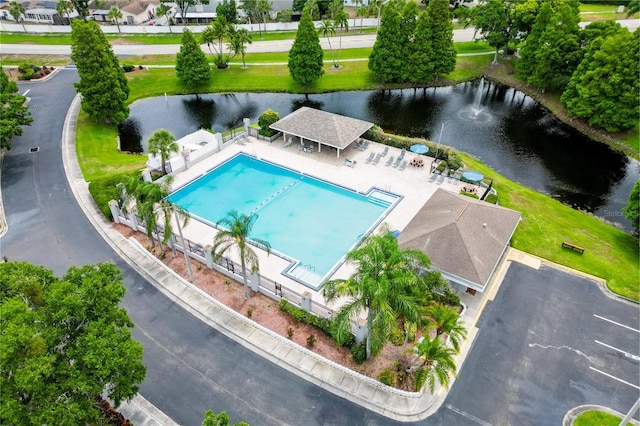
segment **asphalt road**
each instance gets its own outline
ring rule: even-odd
[[[234,423],[243,419],[253,425],[389,425],[394,423],[332,394],[257,356],[185,312],[119,259],[83,215],[71,193],[62,168],[60,145],[63,120],[74,93],[70,84],[78,78],[75,70],[64,70],[47,82],[19,84],[21,91],[29,90],[34,124],[25,128],[23,136],[14,138],[13,147],[5,156],[2,173],[2,192],[9,230],[0,240],[0,255],[44,265],[61,275],[69,266],[112,260],[124,271],[127,292],[123,304],[136,325],[133,336],[143,344],[147,377],[141,387],[141,394],[181,425],[200,425],[205,409],[226,410]],[[626,413],[638,394],[638,361],[623,352],[637,356],[640,343],[637,329],[640,322],[638,305],[619,302],[604,295],[593,282],[546,267],[538,271],[513,263],[494,301],[489,302],[480,320],[477,340],[443,406],[434,416],[417,424],[432,425],[524,425],[559,424],[567,410],[582,404],[601,404]],[[28,153],[30,147],[40,147],[37,153]]]

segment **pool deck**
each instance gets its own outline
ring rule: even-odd
[[[354,144],[341,152],[337,159],[335,149],[323,145],[322,152],[318,152],[316,143],[312,153],[301,151],[296,143],[286,148],[282,138],[269,142],[250,137],[245,145],[234,143],[185,170],[174,175],[172,188],[176,189],[241,152],[364,193],[375,187],[400,195],[404,197],[380,224],[388,224],[390,229],[396,229],[402,231],[433,193],[439,188],[459,193],[464,184],[456,179],[429,173],[432,157],[421,156],[424,160],[425,167],[416,167],[409,165],[402,171],[399,167],[385,166],[390,156],[397,158],[402,150],[390,147],[387,155],[381,158],[377,165],[365,163],[371,153],[382,153],[385,145],[372,142],[366,150],[362,151],[356,149]],[[306,291],[310,292],[313,300],[320,302],[323,298],[320,293],[282,274],[283,270],[289,265],[289,261],[274,255],[267,256],[263,250],[257,250],[260,264],[260,274],[301,294]],[[212,227],[192,219],[183,230],[185,238],[204,246],[212,243],[216,230]],[[330,278],[348,278],[354,270],[350,265],[342,264]],[[408,162],[417,155],[407,151],[403,159]],[[347,158],[356,162],[355,166],[350,166],[343,163]]]

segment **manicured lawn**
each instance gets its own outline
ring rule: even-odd
[[[72,62],[68,56],[60,55],[26,55],[4,54],[0,56],[0,61],[3,66],[16,66],[16,67],[25,63],[35,65],[58,66],[65,66]]]
[[[115,127],[97,123],[88,117],[85,113],[81,112],[78,119],[76,141],[76,151],[84,179],[88,182],[108,175],[142,169],[147,159],[147,155],[128,154],[117,151],[117,132]]]
[[[586,411],[577,417],[574,423],[574,426],[618,426],[623,418],[614,415],[598,411]],[[628,423],[628,425],[632,425],[632,423]]]
[[[316,83],[305,89],[296,84],[289,75],[288,68],[284,65],[250,66],[247,70],[237,66],[233,66],[225,70],[214,70],[210,83],[206,86],[198,88],[198,93],[226,92],[269,92],[312,93],[345,90],[372,90],[380,88],[379,84],[374,81],[365,61],[343,62],[341,67],[336,69],[329,63],[325,64],[325,75]],[[156,96],[191,93],[192,92],[177,79],[174,68],[152,68],[148,70],[128,73],[130,92],[129,101],[132,102],[138,99]],[[482,76],[482,67],[490,62],[486,56],[458,57],[458,65],[455,71],[446,77],[451,80],[465,80]]]
[[[494,187],[498,192],[500,205],[522,212],[522,219],[512,239],[513,247],[563,265],[606,279],[608,287],[614,292],[634,300],[639,300],[640,286],[638,279],[640,275],[640,261],[638,240],[630,235],[607,224],[595,217],[571,208],[547,196],[524,187],[501,176],[480,162],[467,156],[463,156],[468,167],[481,172],[488,178],[494,178]],[[585,248],[584,255],[561,247],[563,241]]]

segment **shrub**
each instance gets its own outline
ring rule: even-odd
[[[435,297],[437,301],[448,306],[456,307],[460,306],[460,297],[455,293],[447,286],[441,294],[435,293]]]
[[[18,71],[23,74],[27,73],[28,69],[29,70],[33,71],[32,66],[28,64],[24,63],[18,66]]]
[[[458,152],[454,150],[452,150],[448,153],[447,157],[447,161],[449,168],[455,171],[456,170],[460,169],[464,164]]]
[[[378,380],[382,383],[389,386],[395,386],[396,382],[396,376],[394,372],[388,369],[384,369],[378,376]]]
[[[391,332],[390,336],[390,340],[394,346],[400,346],[405,343],[404,342],[404,333],[398,328],[394,328]]]
[[[358,344],[354,344],[351,348],[350,352],[353,359],[357,364],[362,364],[366,359],[366,341],[364,341]]]
[[[289,315],[298,322],[305,323],[317,328],[333,339],[337,343],[343,346],[352,347],[354,340],[353,334],[345,341],[340,343],[336,340],[332,321],[309,312],[307,312],[300,308],[292,304],[285,299],[281,299],[279,303],[279,309]]]
[[[408,336],[408,341],[414,341],[416,337],[417,327],[416,323],[411,323],[405,322],[404,327],[404,335]]]
[[[275,110],[268,109],[261,114],[258,120],[258,124],[260,128],[259,134],[268,137],[275,135],[276,131],[268,127],[279,120],[279,115]]]
[[[132,72],[134,68],[134,66],[130,65],[122,65],[122,67],[125,73]]]
[[[108,203],[112,200],[119,200],[119,192],[116,186],[120,183],[126,183],[130,178],[131,174],[118,174],[95,180],[89,183],[89,191],[100,210],[108,220],[113,221],[113,218]]]
[[[287,334],[289,339],[293,339],[292,338],[294,334],[294,329],[291,327],[290,326],[287,330]]]
[[[460,194],[471,198],[478,199],[479,199],[479,196],[475,194],[470,193],[462,191],[461,190]]]
[[[489,194],[485,199],[486,202],[493,204],[498,204],[498,196],[495,194]]]
[[[311,348],[312,347],[314,346],[316,340],[315,335],[311,334],[310,334],[306,340],[306,342],[307,346]]]
[[[252,316],[252,312],[254,311],[250,308],[248,308],[246,314],[248,318],[251,318]]]
[[[447,167],[447,161],[442,160],[436,169],[439,173],[442,173]]]

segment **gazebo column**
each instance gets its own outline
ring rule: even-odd
[[[320,154],[321,150],[321,144],[322,143],[318,142],[318,151]]]
[[[340,155],[340,149],[338,148],[336,148],[337,156],[338,159]]]

